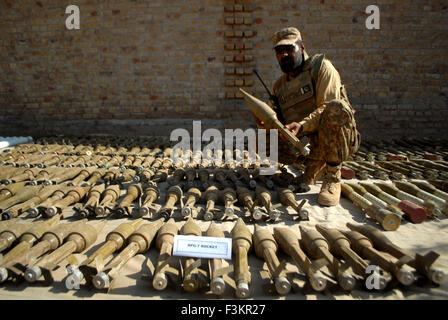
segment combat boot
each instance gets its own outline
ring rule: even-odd
[[[320,176],[322,172],[325,167],[325,161],[323,160],[307,159],[305,162],[305,171],[303,177],[303,182],[308,185],[315,184],[315,183]]]
[[[318,198],[318,203],[323,206],[334,206],[339,204],[340,195],[341,191],[341,165],[331,166],[328,163],[326,166],[326,170],[325,174],[323,178],[323,183]]]

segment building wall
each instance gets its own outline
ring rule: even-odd
[[[237,88],[241,86],[266,101],[268,96],[251,71],[255,67],[270,87],[280,74],[272,49],[271,35],[284,26],[295,26],[300,29],[309,54],[325,53],[339,71],[355,109],[360,130],[364,137],[420,136],[447,136],[448,130],[448,29],[446,25],[448,18],[446,1],[402,0],[373,2],[362,0],[277,1],[257,0],[204,0],[64,1],[0,0],[0,135],[31,135],[101,133],[124,134],[163,134],[176,127],[190,127],[192,119],[203,120],[203,127],[230,128],[253,126],[253,121],[245,102],[238,95]],[[65,8],[72,3],[78,5],[81,12],[81,30],[67,30]],[[374,3],[380,7],[380,30],[367,30],[365,7]]]

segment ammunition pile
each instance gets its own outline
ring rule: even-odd
[[[343,162],[342,178],[349,180],[354,178],[362,181],[347,182],[342,185],[342,194],[358,206],[371,218],[375,220],[386,230],[390,231],[398,228],[403,218],[413,223],[421,223],[428,218],[436,220],[448,213],[448,195],[447,191],[448,167],[448,154],[447,141],[424,139],[404,139],[384,142],[376,141],[364,142],[357,153],[353,155],[351,160]],[[367,179],[386,180],[375,182],[361,182]]]
[[[366,225],[347,223],[347,231],[309,223],[310,216],[306,198],[296,201],[296,194],[310,190],[302,182],[301,173],[282,166],[273,175],[262,175],[259,170],[269,165],[256,156],[253,162],[249,161],[249,153],[226,149],[208,153],[175,150],[179,157],[172,157],[173,150],[167,140],[155,138],[72,137],[39,138],[35,144],[22,144],[0,153],[0,283],[40,283],[49,285],[55,281],[54,272],[62,267],[67,269],[66,284],[80,284],[91,290],[111,290],[127,262],[137,255],[157,251],[157,256],[150,278],[153,291],[181,288],[186,292],[210,292],[217,296],[224,296],[233,290],[234,296],[241,299],[251,297],[254,285],[249,264],[251,255],[266,267],[269,278],[269,291],[282,296],[297,290],[298,277],[306,280],[300,288],[320,292],[332,287],[348,291],[365,287],[369,276],[366,272],[372,263],[376,266],[372,288],[378,290],[425,281],[440,285],[446,274],[436,263],[439,255],[432,251],[424,256],[403,250],[394,244],[377,228]],[[392,143],[365,143],[351,161],[344,161],[342,193],[385,230],[396,230],[404,220],[413,223],[439,219],[448,213],[447,170],[446,158],[448,153],[441,142],[421,140],[405,140]],[[181,235],[232,238],[232,261],[173,257],[174,236]],[[304,220],[300,227],[277,227],[275,223],[288,220],[294,224]],[[101,232],[118,219],[122,219],[117,227],[101,236]],[[202,230],[197,221],[208,224],[207,230]],[[86,259],[77,259],[76,254],[86,254]],[[298,273],[287,268],[292,264],[297,268]],[[224,223],[232,227],[224,230]]]
[[[304,201],[297,205],[293,191],[309,191],[300,181],[300,175],[296,176],[285,167],[273,175],[260,175],[260,168],[269,164],[260,164],[258,154],[251,163],[248,151],[232,150],[219,150],[218,154],[187,151],[183,156],[172,159],[172,148],[162,141],[155,139],[151,141],[97,138],[73,138],[68,141],[61,138],[42,138],[34,144],[23,144],[0,155],[0,212],[3,220],[20,217],[49,217],[66,212],[65,208],[72,208],[80,217],[144,217],[155,218],[159,215],[166,219],[170,218],[179,206],[183,217],[191,216],[209,221],[234,218],[236,202],[256,220],[264,219],[274,221],[279,218],[281,213],[277,208],[283,204],[293,207],[299,219],[307,219],[306,211],[302,209]],[[160,190],[160,185],[166,182],[169,186],[164,190]],[[204,211],[197,207],[200,203],[205,205]],[[278,203],[272,203],[279,198]]]
[[[150,222],[139,219],[124,222],[108,233],[99,247],[82,261],[76,260],[72,254],[83,252],[95,242],[106,221],[89,222],[85,219],[73,222],[59,222],[56,216],[42,222],[28,223],[18,222],[2,226],[0,237],[2,244],[1,250],[5,251],[12,242],[16,243],[3,257],[0,269],[0,283],[14,282],[19,283],[24,281],[49,285],[54,282],[53,274],[58,267],[66,267],[68,273],[64,282],[81,285],[90,290],[110,289],[122,271],[125,264],[137,254],[144,254],[154,247],[159,253],[151,281],[153,290],[160,291],[170,288],[181,288],[186,292],[209,292],[220,297],[231,290],[237,299],[251,297],[252,276],[247,258],[251,253],[266,263],[271,289],[279,295],[287,295],[291,290],[322,291],[326,289],[349,291],[357,289],[374,289],[380,291],[395,288],[399,285],[410,286],[416,282],[438,284],[445,280],[447,274],[437,263],[439,255],[432,251],[424,255],[416,254],[403,249],[392,243],[384,234],[374,227],[360,224],[347,223],[348,230],[341,230],[317,224],[315,228],[300,226],[300,231],[295,228],[280,227],[268,228],[255,224],[252,232],[240,217],[229,234],[233,241],[233,259],[226,268],[222,259],[210,259],[207,264],[199,259],[185,257],[176,259],[172,256],[173,240],[176,234],[195,236],[227,237],[218,223],[211,221],[204,233],[191,217],[179,228],[172,218],[166,222],[163,218]],[[293,271],[281,257],[291,257],[299,272]],[[300,277],[307,279],[303,286],[293,285]],[[368,272],[370,264],[375,267],[373,276]]]
[[[387,141],[364,141],[358,151],[352,157],[351,161],[347,161],[343,163],[346,169],[342,174],[349,178],[354,175],[360,180],[364,180],[369,178],[387,180],[418,179],[424,179],[431,180],[440,186],[444,186],[446,191],[446,185],[443,181],[448,179],[448,141],[444,140],[423,139],[406,139]]]

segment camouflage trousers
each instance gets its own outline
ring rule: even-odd
[[[357,131],[353,108],[344,100],[332,100],[327,105],[321,115],[320,121],[317,130],[306,134],[310,141],[310,146],[311,152],[306,158],[302,156],[286,142],[280,139],[278,148],[279,162],[286,164],[302,163],[306,160],[319,160],[326,163],[340,163],[347,159],[358,150],[361,140],[359,132]]]

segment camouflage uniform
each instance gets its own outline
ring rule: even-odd
[[[359,148],[360,140],[360,135],[357,130],[354,116],[355,112],[349,101],[344,87],[341,82],[339,74],[329,60],[322,54],[316,54],[310,57],[304,52],[304,61],[301,67],[301,71],[294,79],[289,79],[287,74],[282,75],[274,84],[273,91],[278,98],[280,107],[287,124],[297,121],[302,127],[301,136],[307,136],[310,140],[311,153],[304,159],[287,143],[280,139],[279,146],[279,161],[288,164],[303,162],[306,168],[304,180],[308,183],[314,183],[319,173],[326,170],[327,179],[323,179],[325,187],[326,180],[339,182],[340,176],[340,164]],[[274,45],[288,43],[287,39],[296,39],[301,36],[296,28],[286,28],[277,33],[274,37]]]

